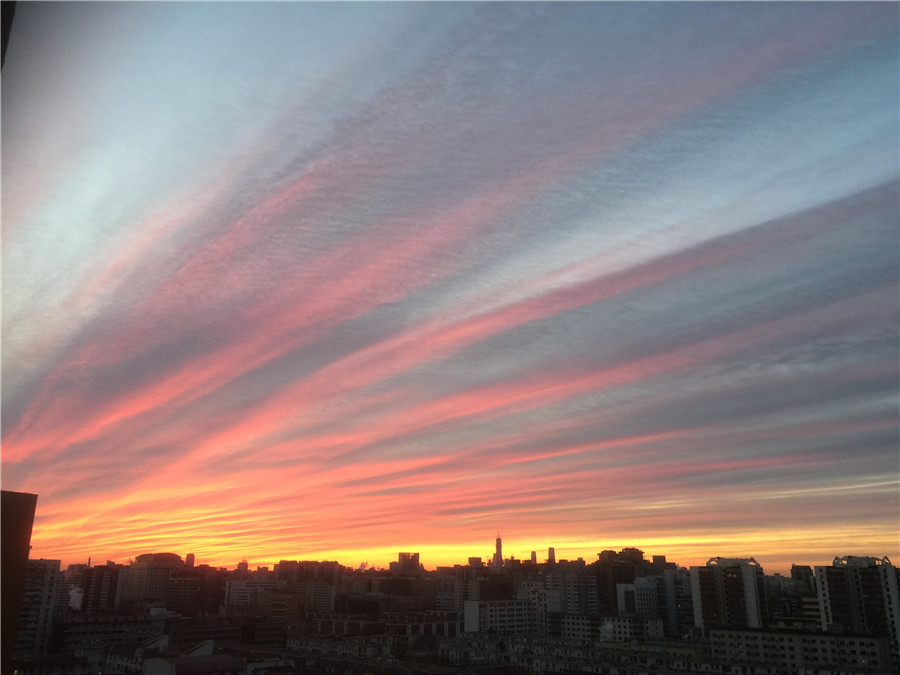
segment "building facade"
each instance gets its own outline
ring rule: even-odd
[[[885,636],[889,638],[895,665],[900,668],[900,585],[900,571],[892,565],[888,558],[847,556],[835,558],[831,566],[816,566],[815,574],[822,630],[872,636]]]
[[[761,628],[766,624],[767,610],[763,569],[753,558],[741,559],[716,557],[710,559],[704,567],[691,567],[691,585],[695,626],[705,631],[712,628]]]
[[[60,560],[37,559],[28,561],[24,586],[22,591],[17,635],[15,645],[15,654],[25,656],[39,656],[47,653],[52,632],[54,612],[56,611],[61,582]]]

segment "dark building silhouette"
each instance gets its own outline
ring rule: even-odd
[[[592,566],[597,579],[598,609],[602,615],[607,616],[616,614],[618,605],[617,588],[619,584],[633,584],[636,578],[646,573],[650,568],[650,564],[645,559],[641,550],[634,548],[625,548],[618,552],[611,550],[605,550],[598,554],[598,559]]]
[[[419,559],[419,553],[400,552],[398,555],[398,561],[390,563],[389,567],[392,573],[399,575],[418,575],[422,569]]]
[[[814,574],[811,566],[805,565],[792,564],[790,574],[790,578],[797,584],[799,589],[805,592],[814,593],[816,590]]]
[[[5,57],[11,33],[12,25],[15,13],[16,3],[14,0],[3,0],[1,4],[3,9],[0,9],[0,14],[2,14],[2,54],[0,54],[0,69],[5,63]]]
[[[0,543],[0,562],[2,569],[0,592],[2,613],[2,668],[3,673],[9,672],[9,660],[16,638],[22,592],[26,576],[37,498],[36,494],[7,491],[0,491],[2,498],[0,502],[0,512],[2,532]]]
[[[89,568],[85,576],[84,595],[82,609],[90,614],[109,612],[115,607],[116,592],[120,571],[124,566],[108,563],[106,565]]]

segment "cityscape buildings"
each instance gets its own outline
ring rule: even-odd
[[[900,605],[898,570],[887,557],[838,556],[830,566],[793,565],[790,576],[768,575],[754,558],[711,557],[705,565],[686,569],[658,554],[648,560],[639,548],[600,551],[595,561],[555,559],[552,548],[545,563],[503,557],[499,535],[489,564],[474,556],[466,563],[426,570],[417,552],[401,552],[387,570],[345,567],[334,561],[282,560],[271,569],[241,561],[233,569],[215,568],[171,552],[141,554],[127,564],[74,564],[61,571],[59,560],[27,560],[10,673],[21,675],[106,673],[257,673],[521,673],[572,672],[632,674],[685,672],[831,675],[842,673],[865,675],[897,673],[900,662],[897,618]]]

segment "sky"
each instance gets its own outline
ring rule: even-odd
[[[900,6],[895,3],[18,3],[2,80],[2,488],[39,494],[31,556],[78,562],[127,561],[142,553],[172,551],[213,565],[323,559],[385,567],[401,551],[418,551],[426,568],[490,556],[498,532],[506,555],[595,559],[598,551],[633,546],[688,566],[715,556],[755,557],[768,573],[849,554],[900,557],[900,283]]]

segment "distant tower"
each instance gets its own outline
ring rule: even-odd
[[[185,562],[185,566],[189,568],[190,568],[194,567],[195,561],[195,554],[191,553],[186,554]]]
[[[501,538],[498,533],[496,540],[496,547],[495,552],[493,558],[493,567],[498,568],[503,567],[502,547],[502,543]]]
[[[532,551],[531,554],[531,560],[532,564],[537,564],[537,556],[536,551]]]
[[[549,547],[548,552],[548,563],[551,564],[555,564],[556,560],[555,555],[555,551],[554,547]]]

